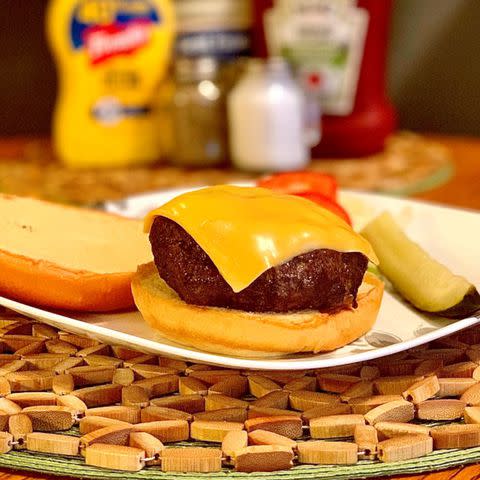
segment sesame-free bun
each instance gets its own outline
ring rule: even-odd
[[[357,339],[371,329],[376,319],[383,294],[383,283],[373,275],[366,273],[357,298],[358,309],[347,309],[331,314],[309,311],[284,314],[252,313],[238,310],[190,305],[181,300],[159,275],[154,263],[139,266],[132,283],[132,289],[136,305],[149,325],[160,332],[164,337],[175,342],[218,354],[248,357],[269,357],[301,352],[311,352],[330,351],[343,346]]]
[[[102,312],[134,308],[130,284],[138,263],[150,262],[151,254],[147,236],[143,232],[143,226],[141,221],[127,219],[93,210],[71,207],[28,198],[0,194],[0,295],[31,305],[59,309]]]

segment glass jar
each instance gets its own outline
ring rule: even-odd
[[[226,113],[226,86],[219,62],[211,57],[202,57],[198,58],[178,58],[175,64],[175,76],[176,88],[173,98],[173,122],[175,146],[173,151],[172,162],[180,166],[203,167],[217,166],[226,163],[228,155],[228,143]]]

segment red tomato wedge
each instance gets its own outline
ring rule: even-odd
[[[310,200],[314,202],[335,214],[347,222],[351,227],[352,223],[348,214],[343,207],[336,202],[329,198],[321,194],[315,192],[307,191],[309,192],[295,193],[294,195]]]
[[[258,186],[289,194],[293,194],[301,192],[312,192],[317,193],[332,200],[336,200],[337,188],[337,182],[335,178],[330,175],[318,172],[313,172],[302,171],[298,172],[292,172],[276,174],[259,180]]]

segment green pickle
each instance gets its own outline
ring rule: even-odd
[[[451,318],[460,318],[467,317],[477,311],[480,307],[480,296],[475,286],[463,277],[454,274],[445,266],[435,260],[417,244],[408,238],[390,214],[385,212],[368,224],[361,233],[370,242],[378,257],[380,269],[402,296],[420,310]]]

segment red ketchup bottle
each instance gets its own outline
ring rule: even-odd
[[[385,74],[388,38],[392,0],[329,0],[298,0],[289,4],[298,10],[289,16],[286,0],[253,0],[255,15],[255,25],[253,34],[255,55],[262,57],[272,54],[271,32],[282,31],[278,26],[283,19],[283,25],[293,22],[295,17],[298,26],[303,20],[303,31],[314,35],[320,30],[324,35],[323,40],[329,42],[336,41],[341,47],[341,33],[350,27],[356,32],[350,44],[345,50],[353,63],[344,70],[350,77],[339,83],[334,61],[324,70],[320,66],[318,72],[305,70],[307,81],[312,80],[325,84],[328,91],[328,81],[334,86],[330,93],[320,99],[324,113],[322,121],[322,141],[313,151],[315,157],[354,157],[370,155],[383,149],[385,140],[396,128],[396,115],[393,107],[386,95]],[[349,10],[334,13],[320,10],[326,6],[335,12],[339,4],[348,4]],[[298,69],[305,58],[305,52],[298,53],[297,58],[293,54],[293,63]],[[335,83],[349,86],[342,89],[340,95],[335,92]],[[277,13],[271,16],[277,24],[267,18],[273,6]],[[285,44],[275,52],[285,54]],[[342,56],[337,54],[335,58],[341,62]],[[338,20],[340,27],[331,26]],[[352,20],[358,13],[358,22]],[[352,52],[358,59],[351,57]],[[319,23],[315,25],[315,17]],[[322,41],[319,37],[318,44]]]

